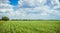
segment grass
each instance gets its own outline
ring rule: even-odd
[[[60,33],[60,21],[0,21],[0,33]]]

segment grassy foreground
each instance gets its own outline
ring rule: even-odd
[[[60,33],[60,21],[0,21],[0,33]]]

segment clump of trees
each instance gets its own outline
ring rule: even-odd
[[[7,16],[3,16],[1,20],[4,21],[9,21],[9,18]]]

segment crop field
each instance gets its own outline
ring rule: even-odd
[[[60,33],[60,21],[0,21],[0,33]]]

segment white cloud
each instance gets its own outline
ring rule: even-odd
[[[38,7],[43,5],[44,4],[46,0],[20,0],[18,1],[19,7],[24,6],[24,4],[29,5],[30,7],[34,7],[37,6],[35,7],[39,6]]]
[[[42,13],[39,15],[43,16],[47,16],[49,14],[45,13]]]
[[[47,6],[43,4],[47,1],[45,0],[20,0],[19,3],[18,7],[16,11],[16,15],[18,16],[15,17],[20,16],[19,18],[24,19],[50,19],[54,18],[52,19],[59,18],[60,14],[59,16],[60,12],[58,10],[54,10],[57,6],[59,9],[59,5],[53,7],[55,8],[51,9],[50,10],[50,6]],[[24,6],[25,2],[27,4],[25,6],[29,5],[29,7],[25,8],[20,7],[23,6]],[[54,4],[54,2],[52,0],[53,3],[51,4]],[[32,8],[33,6],[35,8]],[[29,8],[30,6],[31,8]],[[56,4],[57,4],[57,3],[56,2]],[[37,13],[36,14],[36,12],[37,12]]]
[[[2,1],[0,0],[0,12],[6,12],[13,11],[13,6],[11,6],[8,2],[8,0]],[[6,1],[6,2],[5,3],[5,1]]]
[[[13,6],[9,4],[9,0],[0,0],[0,15],[3,16],[9,16],[10,17],[14,15],[14,13]]]
[[[54,3],[59,5],[59,0],[53,0]]]
[[[21,19],[43,19],[46,18],[47,20],[48,18],[52,18],[53,16],[54,18],[56,17],[58,18],[57,16],[60,16],[60,11],[57,10],[55,10],[56,8],[60,8],[60,5],[57,0],[52,0],[52,4],[58,4],[57,6],[54,6],[54,8],[53,9],[50,9],[50,6],[44,5],[47,0],[20,0],[18,1],[18,6],[16,6],[16,10],[15,11],[13,10],[13,6],[9,4],[9,1],[8,0],[6,0],[6,2],[4,1],[3,3],[2,0],[0,0],[0,2],[1,4],[0,4],[0,8],[1,9],[0,12],[2,12],[5,13],[6,12],[9,12],[5,14],[12,17],[13,16],[14,18],[21,18]],[[27,8],[26,6],[28,6]],[[31,7],[29,8],[29,7]],[[52,15],[54,15],[52,16]],[[56,2],[55,1],[56,1]],[[25,7],[25,8],[24,8]],[[55,17],[54,17],[55,16]]]
[[[50,6],[48,6],[44,5],[47,0],[20,0],[19,3],[19,4],[18,8],[20,9],[17,9],[20,13],[22,10],[23,14],[21,14],[21,15],[25,14],[24,15],[23,19],[24,17],[27,18],[42,18],[42,19],[46,17],[47,19],[50,18],[51,17],[51,19],[55,14],[55,17],[59,18],[57,16],[60,16],[59,13],[60,15],[60,12],[57,10],[53,10],[57,8],[56,7],[60,8],[60,6],[58,0],[51,0],[51,4],[59,4],[56,6],[51,6],[55,8],[51,9],[50,10]],[[26,3],[26,5],[29,5],[33,7],[34,5],[34,8],[28,8],[30,7],[25,8],[21,8],[23,7],[19,8],[21,6],[23,6],[23,3]],[[35,12],[38,12],[38,14],[35,14]],[[52,16],[50,15],[54,15]],[[31,13],[28,13],[29,12]],[[49,18],[47,18],[47,17],[48,17]]]

